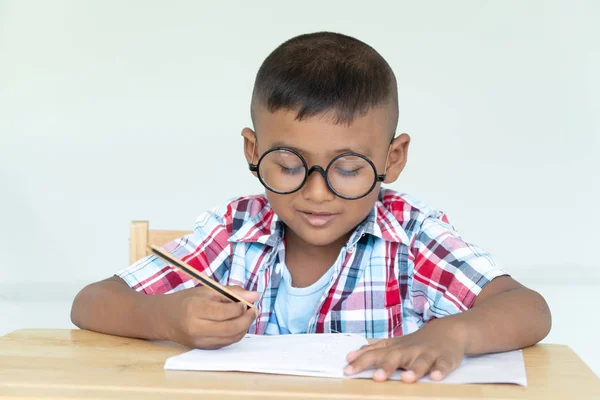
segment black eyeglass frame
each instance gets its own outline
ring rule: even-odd
[[[377,170],[373,162],[365,156],[358,153],[349,152],[338,155],[331,160],[325,169],[318,165],[314,165],[309,169],[305,159],[299,152],[291,148],[285,147],[275,147],[265,152],[259,159],[257,164],[248,163],[250,171],[255,172],[261,184],[267,189],[278,194],[290,194],[298,191],[304,186],[311,173],[315,171],[319,173],[324,179],[329,190],[337,196],[347,200],[356,200],[364,197],[371,193],[378,182],[382,182],[386,179],[386,174],[377,174]],[[332,165],[339,159],[348,156],[352,156],[361,158],[369,163],[375,174],[373,183],[367,192],[360,196],[351,197],[340,194],[332,187],[328,178],[328,172]],[[302,182],[296,189],[289,191],[279,191],[272,188],[264,182],[259,172],[260,165],[265,156],[273,152],[281,150],[288,151],[296,155],[302,162],[304,167],[305,175]]]

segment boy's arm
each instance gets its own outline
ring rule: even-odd
[[[471,355],[512,350],[532,345],[543,339],[550,332],[551,322],[551,315],[547,304],[540,294],[523,286],[508,276],[501,276],[488,283],[478,295],[472,308],[462,313],[432,320],[419,330],[406,336],[381,341],[375,344],[366,346],[348,355],[349,366],[345,373],[354,374],[372,366],[377,367],[374,380],[385,380],[398,368],[408,370],[402,374],[402,381],[414,382],[429,372],[432,379],[437,380],[443,379],[448,373],[458,366],[465,355]]]
[[[551,328],[551,315],[550,310],[545,300],[539,293],[527,288],[508,276],[503,276],[495,279],[486,286],[476,298],[473,308],[461,314],[455,315],[449,324],[456,326],[457,335],[463,335],[462,340],[465,344],[464,355],[473,355],[511,350],[526,347],[537,343],[547,336]]]
[[[205,287],[198,287],[163,295],[147,295],[133,291],[120,277],[112,277],[87,286],[79,292],[74,301],[71,312],[72,322],[80,328],[115,335],[148,339],[169,340],[191,347],[211,349],[221,347],[239,341],[244,336],[255,317],[254,309],[246,309],[245,305],[233,302]],[[230,285],[229,289],[245,297],[249,302],[257,301],[258,294]]]
[[[134,291],[119,277],[114,276],[105,280],[88,285],[79,292],[74,300],[71,311],[71,320],[78,327],[104,333],[137,338],[167,340],[165,332],[161,330],[161,325],[158,321],[162,320],[160,299],[154,296],[148,296]]]

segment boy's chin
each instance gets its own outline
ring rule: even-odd
[[[322,247],[327,246],[338,243],[346,234],[342,232],[338,232],[331,229],[303,229],[302,232],[295,231],[302,239],[302,240],[311,245],[316,246]]]

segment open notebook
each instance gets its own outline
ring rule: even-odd
[[[169,358],[163,368],[171,370],[226,371],[235,371],[340,378],[371,378],[374,371],[368,370],[352,377],[343,376],[343,368],[347,365],[345,358],[348,353],[368,343],[363,336],[351,334],[312,334],[267,336],[247,334],[241,341],[218,350],[203,350],[197,349]],[[510,383],[526,386],[527,382],[522,351],[508,352],[465,358],[459,367],[440,383]],[[390,379],[400,381],[400,372],[396,372]],[[434,382],[424,377],[421,381]]]

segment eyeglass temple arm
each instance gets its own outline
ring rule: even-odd
[[[250,164],[249,162],[249,170],[253,172],[257,172],[258,170],[258,166],[252,162]],[[254,160],[254,157],[256,145],[256,137],[255,135],[255,140],[253,144],[252,157],[252,161]]]
[[[375,176],[377,177],[376,178],[376,181],[379,182],[383,182],[386,178],[386,173]],[[386,155],[385,169],[387,172],[389,158],[391,147],[391,145],[388,150],[387,157]],[[391,142],[392,144],[395,138],[394,139],[393,137]]]

